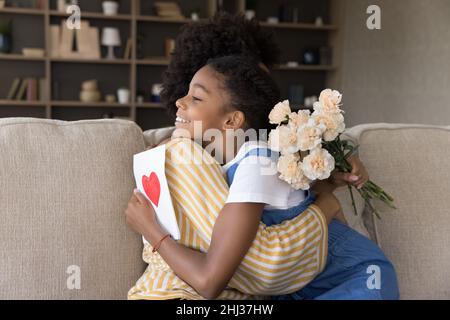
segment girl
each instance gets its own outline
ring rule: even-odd
[[[249,141],[234,152],[236,158],[224,167],[231,185],[227,201],[216,222],[209,249],[206,253],[195,252],[186,248],[165,236],[161,228],[157,223],[151,206],[139,209],[129,204],[127,211],[127,218],[132,227],[145,236],[150,243],[158,248],[160,254],[178,276],[193,287],[202,297],[215,298],[220,294],[232,277],[242,260],[253,240],[261,218],[265,219],[267,224],[279,223],[301,213],[304,208],[314,200],[313,193],[308,197],[301,191],[295,191],[279,179],[276,174],[262,175],[261,161],[253,161],[259,158],[266,158],[275,163],[264,144]],[[203,132],[209,129],[230,130],[267,128],[269,111],[279,100],[278,90],[270,77],[257,63],[241,57],[224,57],[209,62],[194,75],[187,95],[176,102],[178,108],[176,125],[178,137],[194,138],[194,121],[202,121]],[[331,193],[334,187],[324,182],[314,187],[318,195],[315,203],[321,210],[328,223],[341,211],[338,202]],[[386,261],[385,257],[378,251],[374,248],[364,247],[369,252],[373,252],[380,261]],[[224,156],[227,144],[226,135],[223,135],[223,150],[217,150]],[[141,195],[136,195],[140,201],[145,202]],[[208,147],[208,143],[204,142],[203,147]],[[389,271],[389,263],[385,269]]]

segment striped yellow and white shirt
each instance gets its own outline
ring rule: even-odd
[[[311,205],[308,209],[294,219],[269,227],[261,223],[252,245],[227,287],[217,299],[254,299],[268,296],[292,293],[302,288],[324,269],[326,263],[327,247],[327,226],[325,218],[317,206]],[[179,138],[169,141],[166,146],[166,175],[181,235],[180,244],[204,252],[208,250],[215,221],[224,205],[228,194],[228,186],[220,165],[200,146],[191,140]],[[143,259],[149,266],[128,293],[128,299],[204,299],[195,290],[177,276],[157,253],[152,254],[150,245],[145,245],[143,251]]]

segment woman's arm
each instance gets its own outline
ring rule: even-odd
[[[184,246],[169,238],[165,239],[159,248],[158,252],[175,273],[205,298],[214,299],[222,292],[230,280],[246,254],[254,239],[260,222],[264,204],[254,203],[231,203],[225,205],[218,217],[214,226],[210,246],[206,254]],[[131,205],[127,209],[127,222],[134,229],[139,232],[154,246],[165,234],[156,219],[156,215],[153,208],[139,192],[136,200],[130,200]],[[142,210],[146,212],[147,219],[139,219],[139,215],[133,214],[138,210]]]

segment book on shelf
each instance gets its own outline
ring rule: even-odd
[[[36,78],[30,77],[23,79],[19,78],[15,78],[12,82],[7,96],[7,100],[17,100],[36,101],[40,100],[42,101],[46,100],[46,78]]]
[[[155,2],[154,5],[156,12],[159,17],[170,18],[175,18],[182,19],[185,17],[184,16],[181,11],[180,6],[175,2]]]
[[[41,78],[39,79],[38,88],[38,98],[40,101],[44,101],[47,100],[46,82],[46,78]]]
[[[16,96],[16,100],[23,100],[21,99],[25,98],[27,86],[28,84],[28,77],[27,79],[23,79],[19,89]]]
[[[132,39],[130,38],[128,38],[126,45],[126,49],[125,49],[123,58],[126,59],[131,59],[132,42]]]
[[[7,100],[13,100],[18,90],[21,83],[21,79],[19,78],[15,78],[12,83],[10,89],[8,93]]]
[[[49,51],[51,57],[59,57],[60,39],[60,29],[59,25],[52,25],[54,24],[50,25],[50,47]]]
[[[27,2],[30,7],[30,8],[39,9],[44,9],[45,7],[45,0],[32,0]]]
[[[27,101],[37,101],[38,99],[38,82],[36,78],[29,78],[27,83],[26,98]]]

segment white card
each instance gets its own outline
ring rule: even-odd
[[[175,214],[165,174],[165,145],[160,146],[134,155],[133,160],[133,170],[137,188],[147,199],[152,205],[156,213],[158,221],[163,228],[176,240],[180,240],[180,233]],[[147,242],[143,236],[144,243],[148,243]]]

